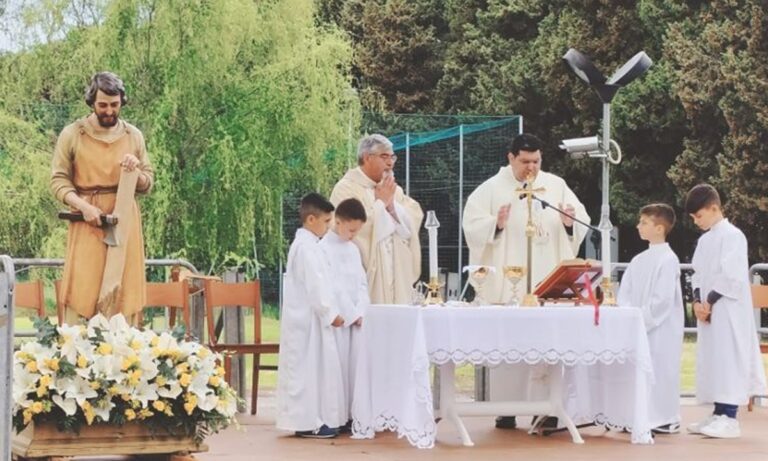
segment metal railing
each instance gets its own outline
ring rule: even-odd
[[[5,461],[11,461],[12,401],[12,368],[14,332],[13,314],[15,279],[14,261],[7,255],[0,255],[3,272],[0,276],[0,342],[2,349],[0,353],[0,416],[0,460]]]

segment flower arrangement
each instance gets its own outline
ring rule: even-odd
[[[98,314],[85,325],[55,326],[47,319],[36,319],[37,340],[25,343],[14,355],[13,398],[13,426],[19,433],[31,422],[39,423],[47,421],[55,423],[59,430],[78,432],[83,425],[104,424],[122,425],[131,421],[139,421],[157,430],[165,430],[174,435],[193,437],[197,442],[235,422],[238,400],[236,393],[225,381],[220,356],[197,342],[184,340],[184,327],[158,334],[150,330],[143,331],[129,326],[122,314],[108,319]]]

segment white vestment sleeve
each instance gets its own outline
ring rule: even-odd
[[[373,233],[377,244],[392,235],[396,230],[397,224],[393,217],[389,214],[383,201],[377,199],[374,203],[374,211],[375,216],[373,220],[373,224],[374,228]]]
[[[389,218],[394,221],[396,226],[395,230],[400,237],[404,239],[410,239],[411,235],[411,221],[410,217],[404,207],[397,202],[394,202],[395,215],[396,213],[397,217],[396,221],[390,214]]]
[[[745,282],[742,268],[749,267],[747,256],[748,251],[746,240],[742,235],[741,238],[732,238],[722,250],[719,271],[716,270],[713,275],[713,283],[711,289],[726,297],[737,300],[742,296],[742,287]],[[702,301],[707,299],[708,293],[701,293]]]
[[[310,254],[306,251],[301,261],[304,274],[304,279],[306,286],[306,291],[310,298],[308,301],[313,311],[321,320],[321,324],[325,327],[330,327],[335,318],[339,315],[338,307],[333,304],[333,295],[331,282],[328,278],[325,270],[326,268],[319,254]],[[318,247],[315,252],[318,253],[322,250]]]
[[[661,265],[658,272],[654,274],[655,279],[651,281],[650,290],[651,290],[647,306],[641,306],[645,325],[648,333],[663,323],[672,314],[672,310],[678,305],[675,301],[676,289],[679,282],[679,264],[672,260],[665,260]]]
[[[494,214],[489,208],[492,201],[486,192],[487,187],[484,184],[477,188],[468,198],[465,206],[463,220],[463,228],[467,244],[471,252],[476,252],[481,255],[486,245],[492,245],[497,243],[501,240],[496,238],[497,209]]]

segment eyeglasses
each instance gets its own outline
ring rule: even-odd
[[[390,161],[390,160],[394,162],[398,160],[398,156],[394,154],[384,153],[382,154],[369,154],[377,156],[381,159],[386,162]]]

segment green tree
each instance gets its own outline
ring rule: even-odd
[[[768,169],[768,54],[768,19],[763,1],[715,1],[703,3],[697,13],[672,25],[664,51],[673,64],[676,79],[675,90],[681,99],[692,133],[685,139],[684,150],[668,174],[682,192],[702,181],[710,182],[718,188],[726,204],[726,214],[748,235],[752,260],[765,261],[768,256],[768,235],[765,231],[768,220],[768,184],[765,180]]]
[[[64,124],[89,112],[81,101],[83,87],[92,72],[111,69],[125,80],[130,101],[123,115],[144,131],[157,180],[154,192],[142,202],[148,256],[184,256],[203,269],[214,270],[235,260],[274,264],[283,253],[285,242],[280,228],[283,195],[295,190],[328,192],[348,160],[348,131],[357,127],[359,115],[354,94],[350,90],[351,46],[335,27],[316,25],[314,4],[307,0],[278,0],[258,3],[247,0],[115,0],[105,3],[102,16],[91,25],[61,30],[63,38],[0,57],[0,93],[10,95],[0,103],[0,108],[32,124],[48,136],[48,144],[39,148],[50,156],[53,139]],[[30,245],[30,255],[40,256],[40,241]],[[2,143],[16,138],[12,131],[2,130]],[[40,14],[38,22],[49,16]]]

